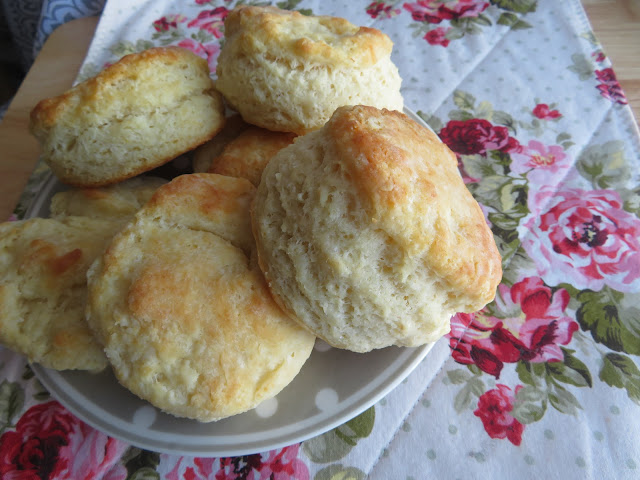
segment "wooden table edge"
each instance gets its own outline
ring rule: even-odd
[[[29,115],[32,108],[42,99],[61,94],[71,86],[86,55],[97,26],[99,17],[86,17],[68,22],[60,26],[48,38],[11,102],[0,125],[0,221],[5,221],[13,211],[39,158],[40,150],[39,144],[29,132]]]

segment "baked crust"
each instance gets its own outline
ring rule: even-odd
[[[89,273],[89,302],[86,319],[101,341],[118,380],[135,394],[173,415],[205,421],[212,421],[242,412],[275,395],[292,380],[311,353],[315,338],[295,323],[274,303],[252,253],[255,249],[249,225],[249,206],[256,190],[247,180],[205,173],[180,176],[161,188],[125,229],[115,237],[105,254],[92,267]]]
[[[84,318],[87,291],[86,284],[86,272],[90,265],[102,252],[121,224],[104,220],[73,216],[58,220],[37,218],[23,221],[0,224],[0,341],[10,348],[27,356],[30,361],[58,370],[76,369],[98,371],[107,367],[107,360],[99,343],[95,339]]]
[[[158,47],[127,56],[107,67],[97,75],[77,85],[59,96],[40,101],[32,111],[30,118],[30,131],[41,142],[43,158],[62,182],[76,186],[103,186],[129,178],[163,164],[209,140],[223,127],[225,119],[222,97],[215,89],[206,61],[186,49],[175,47]]]
[[[465,186],[459,173],[455,155],[434,133],[411,120],[403,113],[359,106],[351,109],[343,109],[335,115],[327,129],[328,134],[335,146],[339,164],[344,167],[358,193],[359,199],[378,228],[383,228],[408,254],[424,256],[427,266],[468,302],[463,311],[476,311],[494,299],[497,285],[502,277],[501,259],[491,231],[478,204]]]
[[[225,19],[225,42],[218,58],[216,86],[228,102],[247,122],[270,130],[302,134],[321,128],[338,106],[364,104],[399,110],[403,109],[403,100],[400,92],[401,78],[391,59],[392,42],[385,34],[372,28],[355,26],[343,18],[320,16],[305,16],[299,13],[268,7],[241,6],[231,11]]]
[[[449,319],[456,311],[475,312],[492,300],[501,277],[501,260],[490,230],[478,205],[466,188],[458,171],[455,155],[431,132],[399,112],[358,106],[339,108],[325,127],[297,139],[295,143],[274,156],[265,169],[252,209],[252,225],[257,244],[260,264],[274,297],[291,316],[319,337],[336,347],[362,352],[391,345],[414,346],[437,340],[449,331]]]
[[[293,67],[297,62],[326,65],[333,68],[348,67],[355,65],[362,67],[372,66],[391,54],[393,44],[387,35],[378,30],[368,27],[359,27],[340,17],[324,16],[306,16],[296,11],[284,10],[272,7],[241,6],[230,11],[225,21],[225,36],[230,40],[230,56],[244,55],[265,54],[292,62]]]
[[[213,159],[207,172],[236,177],[245,178],[257,187],[260,181],[264,169],[272,157],[282,149],[292,144],[296,136],[294,133],[275,132],[252,126],[243,132],[223,149],[222,153]]]

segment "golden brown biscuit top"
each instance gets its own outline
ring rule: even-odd
[[[220,155],[214,158],[207,172],[248,179],[256,188],[260,182],[263,170],[271,158],[282,149],[293,143],[297,134],[284,132],[276,132],[253,126],[248,128],[226,146]]]
[[[122,98],[130,93],[117,87],[123,80],[135,78],[140,75],[153,76],[155,70],[161,66],[169,66],[187,62],[197,69],[205,72],[209,71],[206,61],[190,51],[179,47],[156,47],[137,53],[126,55],[118,61],[102,70],[99,74],[75,86],[59,96],[41,100],[31,112],[30,119],[30,128],[33,134],[38,137],[44,134],[46,130],[54,126],[64,112],[73,111],[80,115],[82,109],[91,108],[99,109],[115,100],[117,104]],[[163,92],[154,92],[159,100]],[[167,90],[175,86],[167,85]]]
[[[380,59],[389,57],[393,45],[388,36],[373,28],[356,26],[342,18],[326,16],[306,16],[294,11],[283,10],[273,7],[242,6],[231,11],[225,21],[226,49],[234,49],[234,54],[267,53],[276,57],[291,59],[306,63],[330,64],[336,66],[342,65],[366,67],[376,64]]]
[[[251,233],[250,218],[247,213],[256,189],[248,180],[204,173],[179,176],[156,191],[139,215],[150,217],[155,215],[169,223],[182,225],[191,229],[209,231],[223,238],[246,253],[253,249],[254,241]]]
[[[433,133],[397,111],[379,110],[371,106],[340,107],[328,123],[326,128],[335,145],[338,165],[355,188],[359,199],[374,223],[387,233],[410,254],[423,255],[430,268],[448,283],[468,295],[492,300],[502,275],[501,260],[491,231],[478,204],[467,189],[457,169],[456,157],[446,145]]]

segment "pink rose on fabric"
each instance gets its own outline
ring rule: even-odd
[[[378,17],[383,18],[391,18],[402,11],[399,9],[393,9],[392,5],[388,5],[383,1],[375,1],[368,5],[366,11],[372,18],[377,19]]]
[[[158,469],[161,474],[166,467],[165,464],[173,465],[171,470],[165,473],[163,477],[166,480],[181,480],[185,479],[194,480],[207,480],[213,478],[213,473],[218,462],[218,458],[181,457],[171,456],[163,454],[161,458],[160,468]]]
[[[424,37],[430,45],[440,45],[444,47],[448,46],[450,42],[446,37],[446,33],[451,29],[446,29],[446,30],[442,27],[438,27],[431,30],[426,33]]]
[[[508,128],[501,126],[495,126],[485,119],[471,119],[462,121],[454,120],[449,121],[445,127],[440,130],[439,135],[442,141],[454,152],[460,155],[467,155],[478,154],[485,155],[488,151],[497,150],[508,152],[519,150],[520,145],[518,144],[517,140],[509,136]]]
[[[180,47],[190,50],[207,61],[210,71],[215,72],[217,63],[217,59],[220,52],[220,47],[218,43],[203,44],[190,39],[185,39],[176,44]]]
[[[503,439],[505,438],[518,447],[521,442],[522,434],[524,430],[524,426],[509,413],[514,409],[515,396],[522,387],[521,385],[517,386],[514,393],[507,385],[497,384],[495,389],[491,389],[480,396],[474,415],[480,418],[487,433],[491,438]]]
[[[570,298],[568,292],[562,288],[553,293],[538,277],[528,277],[510,287],[503,284],[499,285],[492,315],[486,308],[473,314],[459,313],[452,317],[449,338],[453,358],[459,363],[477,365],[481,370],[498,378],[505,363],[514,363],[522,360],[534,363],[563,361],[564,356],[560,346],[569,344],[573,334],[579,327],[577,323],[565,314]]]
[[[636,292],[640,290],[640,219],[622,209],[622,202],[618,193],[611,190],[589,190],[571,189],[554,192],[552,187],[542,187],[529,203],[532,212],[525,217],[518,228],[518,233],[525,251],[535,261],[538,273],[547,284],[552,286],[567,282],[579,289],[601,290],[605,285],[622,292]]]
[[[110,438],[86,425],[70,413],[56,401],[33,406],[24,413],[17,423],[14,431],[7,431],[0,438],[0,477],[10,479],[28,479],[75,480],[81,478],[107,478],[111,480],[124,480],[127,475],[126,469],[117,463],[128,445],[115,439]]]
[[[223,35],[224,20],[228,14],[229,10],[225,7],[216,7],[216,9],[201,11],[194,20],[190,21],[187,25],[189,28],[194,27],[207,31],[217,38],[221,38]]]
[[[161,32],[168,31],[172,29],[176,29],[179,23],[183,23],[187,18],[182,15],[168,15],[161,18],[153,22],[153,26],[156,31]]]
[[[109,437],[78,420],[74,425],[69,437],[69,443],[60,449],[59,455],[61,461],[65,462],[65,467],[56,478],[73,480],[83,478],[107,478],[111,480],[124,480],[127,476],[127,471],[125,467],[117,463],[128,447],[128,444]]]
[[[418,2],[412,3],[406,3],[402,6],[412,14],[412,18],[416,21],[437,24],[442,22],[442,20],[453,20],[465,17],[477,17],[489,6],[488,2],[473,0],[455,0],[451,1],[433,0],[419,0]]]
[[[518,174],[527,174],[527,178],[531,183],[540,184],[559,183],[564,177],[567,171],[571,168],[572,164],[571,158],[565,154],[563,148],[559,146],[547,146],[540,142],[532,139],[526,146],[517,151],[511,153],[512,162],[510,167],[512,172]]]
[[[300,443],[263,454],[258,454],[241,457],[220,458],[220,468],[215,474],[215,480],[235,480],[239,478],[250,480],[310,480],[310,474],[307,466],[299,457]]]
[[[556,119],[561,117],[563,115],[557,110],[551,110],[547,104],[538,104],[533,108],[532,114],[537,118],[546,120],[551,119]]]
[[[626,105],[628,102],[612,68],[607,68],[605,69],[595,71],[596,77],[600,83],[596,87],[600,92],[603,97],[619,104]]]

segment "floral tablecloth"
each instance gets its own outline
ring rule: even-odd
[[[402,76],[406,106],[420,114],[457,155],[464,180],[483,208],[504,259],[504,276],[495,301],[480,312],[454,316],[450,334],[440,341],[408,379],[376,405],[339,428],[305,442],[269,452],[234,458],[192,458],[142,450],[96,431],[73,416],[40,386],[23,358],[7,350],[0,350],[0,475],[4,478],[205,479],[298,479],[549,478],[640,478],[640,134],[610,63],[591,30],[579,1],[526,0],[310,1],[287,0],[276,5],[306,13],[340,15],[359,25],[373,26],[387,33],[395,43],[393,58]],[[158,45],[178,44],[206,58],[213,72],[224,33],[223,20],[237,0],[133,1],[107,3],[80,77],[85,78],[125,54]],[[26,192],[18,217],[33,192]]]

